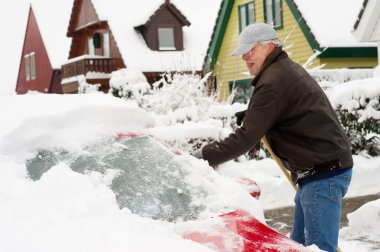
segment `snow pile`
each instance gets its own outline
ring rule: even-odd
[[[84,175],[74,172],[65,164],[61,164],[51,169],[37,182],[26,179],[25,166],[12,163],[0,162],[1,173],[0,180],[0,201],[2,206],[0,210],[1,219],[0,224],[0,251],[39,251],[43,252],[54,251],[151,251],[158,247],[168,251],[209,251],[205,247],[195,243],[181,239],[169,223],[159,222],[153,220],[132,215],[128,209],[119,209],[112,191],[107,187],[106,182],[99,174]]]
[[[357,210],[347,215],[349,222],[349,226],[342,229],[341,234],[346,240],[350,241],[359,240],[368,242],[372,242],[374,245],[377,244],[380,239],[380,199],[366,203]]]
[[[154,118],[145,111],[134,105],[108,95],[97,93],[99,94],[73,95],[49,95],[37,94],[21,96],[14,96],[2,97],[0,104],[1,107],[0,114],[2,118],[7,118],[1,123],[0,138],[0,155],[5,155],[22,156],[38,148],[51,148],[62,147],[68,150],[74,151],[80,149],[84,146],[97,141],[105,137],[121,132],[129,131],[134,132],[143,132],[148,128],[154,126]]]
[[[370,118],[380,119],[380,112],[376,110],[375,106],[377,106],[379,101],[380,93],[380,78],[369,79],[357,80],[340,84],[335,86],[327,91],[326,92],[333,107],[336,109],[340,107],[349,111],[358,110],[358,112],[361,116],[360,121]],[[360,108],[367,106],[366,108],[362,109]]]

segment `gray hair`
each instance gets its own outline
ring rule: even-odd
[[[281,47],[283,45],[282,41],[281,41],[278,39],[272,39],[274,40],[269,40],[258,42],[263,45],[269,45],[267,44],[272,43],[276,46],[274,47]]]

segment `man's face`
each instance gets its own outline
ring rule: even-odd
[[[268,55],[273,51],[274,45],[272,44],[264,45],[259,43],[247,53],[242,55],[242,59],[243,59],[248,69],[250,74],[253,76],[257,75],[265,61]]]

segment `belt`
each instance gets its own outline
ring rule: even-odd
[[[319,164],[315,165],[311,170],[313,170],[317,173],[326,171],[330,171],[340,169],[342,169],[340,160],[339,159],[335,159],[330,161],[329,161]]]

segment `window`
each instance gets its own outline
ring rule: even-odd
[[[36,74],[35,57],[35,52],[34,52],[27,54],[24,56],[25,62],[26,80],[28,81],[31,80],[35,80],[36,78]]]
[[[273,25],[274,29],[278,29],[282,28],[283,24],[282,23],[282,4],[281,0],[264,0],[264,9],[265,23]]]
[[[248,78],[250,79],[245,79],[239,80],[229,81],[229,89],[230,93],[233,95],[233,103],[237,102],[246,104],[247,103],[248,103],[251,96],[253,92],[253,88],[251,84],[252,80],[252,78]]]
[[[26,81],[29,81],[30,79],[30,61],[29,54],[28,54],[24,56],[25,60],[25,64],[26,76]]]
[[[100,33],[95,33],[93,36],[93,40],[94,48],[101,48],[101,38]]]
[[[240,32],[248,25],[254,23],[255,21],[255,17],[254,2],[252,2],[238,6],[239,14],[239,26]]]
[[[109,32],[107,32],[103,34],[103,55],[106,57],[110,57],[110,39]]]
[[[36,75],[35,60],[35,54],[34,52],[30,54],[30,72],[31,78],[32,80],[36,79]]]
[[[158,36],[159,50],[176,50],[175,46],[174,33],[174,29],[172,28],[158,28]]]
[[[92,37],[88,39],[88,54],[91,55],[95,55],[95,49],[93,39]]]

